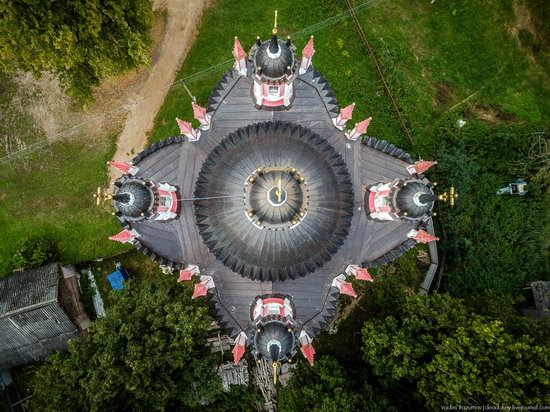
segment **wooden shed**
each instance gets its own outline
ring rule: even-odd
[[[80,300],[74,301],[74,294],[69,291],[59,263],[55,263],[43,267],[15,273],[11,276],[0,280],[0,348],[0,370],[42,359],[56,350],[66,350],[68,340],[79,337],[79,329],[68,313],[76,311],[71,309],[82,307]]]

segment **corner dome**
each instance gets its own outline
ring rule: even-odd
[[[416,220],[420,219],[432,211],[436,197],[432,189],[422,181],[416,180],[406,181],[402,184],[400,186],[395,195],[394,200],[395,207],[399,210],[403,218],[408,219]]]
[[[130,220],[140,220],[153,209],[154,201],[154,194],[151,188],[144,181],[136,179],[127,179],[118,186],[118,188],[113,196],[113,203],[115,210],[121,214],[126,218]]]
[[[282,361],[291,357],[296,344],[294,335],[283,322],[272,320],[263,325],[259,331],[255,334],[254,345],[255,349],[260,353],[262,358],[275,362]]]
[[[274,34],[271,39],[260,44],[253,54],[252,59],[255,71],[261,78],[270,81],[274,81],[283,80],[291,75],[295,70],[296,62],[294,48],[290,43],[278,39]]]

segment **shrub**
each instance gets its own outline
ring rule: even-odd
[[[18,249],[13,258],[13,263],[16,268],[26,269],[38,267],[51,262],[55,261],[58,257],[57,247],[51,239],[44,237],[30,237],[24,241],[22,245]]]

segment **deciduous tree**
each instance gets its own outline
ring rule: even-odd
[[[105,317],[97,320],[92,325],[89,336],[78,341],[72,341],[68,354],[56,353],[40,368],[35,377],[32,409],[44,411],[95,410],[164,410],[177,407],[185,409],[194,408],[214,399],[221,391],[221,383],[215,373],[215,363],[204,341],[211,322],[205,305],[192,301],[190,289],[169,278],[152,281],[129,281],[125,290],[116,293],[120,295]]]
[[[333,358],[326,356],[318,358],[313,367],[304,362],[299,363],[294,375],[286,387],[281,388],[278,397],[278,407],[281,412],[307,411],[330,412],[357,411],[376,412],[380,411],[389,412],[395,410],[387,399],[376,393],[370,385],[358,383],[351,379],[344,368]]]
[[[505,332],[502,323],[471,314],[460,301],[443,294],[426,297],[410,297],[398,315],[366,323],[363,330],[365,360],[372,366],[374,374],[389,386],[401,380],[417,385],[418,394],[431,410],[439,410],[440,405],[474,405],[518,404],[529,405],[550,403],[550,349],[546,346],[538,345],[527,335],[513,336]]]
[[[91,87],[98,84],[100,79],[142,65],[148,61],[147,46],[150,42],[150,30],[152,22],[152,8],[150,0],[5,0],[0,3],[0,70],[9,71],[18,68],[40,75],[44,70],[57,74],[69,93],[85,101],[91,101]]]

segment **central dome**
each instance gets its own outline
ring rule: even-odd
[[[279,122],[266,122],[248,126],[232,133],[213,149],[203,164],[197,180],[194,203],[197,225],[204,242],[215,256],[229,268],[244,276],[263,281],[279,281],[306,275],[323,266],[343,243],[348,233],[353,211],[353,194],[351,180],[343,159],[327,141],[310,130],[294,124]]]
[[[301,222],[306,214],[308,196],[304,177],[293,168],[283,167],[270,167],[257,169],[247,180],[244,199],[248,217],[255,225],[274,229],[291,228]]]

